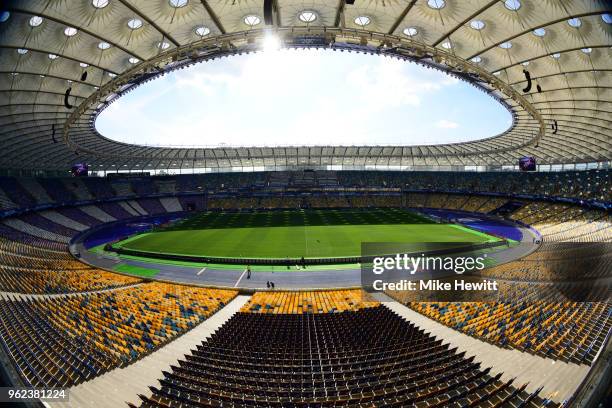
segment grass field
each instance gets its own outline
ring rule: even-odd
[[[130,265],[122,264],[124,265],[117,265],[114,269],[119,272],[126,273],[139,276],[145,278],[153,277],[160,271],[157,269],[152,269],[146,268]]]
[[[115,245],[127,249],[170,254],[243,258],[319,258],[360,256],[362,242],[398,242],[407,243],[430,242],[462,242],[479,243],[497,241],[497,238],[457,225],[437,224],[422,216],[403,209],[369,209],[365,210],[298,210],[243,213],[222,213],[204,212],[164,229],[131,237]]]

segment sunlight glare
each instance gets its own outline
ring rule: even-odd
[[[277,51],[280,49],[281,45],[280,39],[276,35],[271,33],[267,33],[265,36],[263,43],[263,47],[264,51],[268,52],[273,51]]]

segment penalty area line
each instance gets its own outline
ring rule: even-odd
[[[247,272],[247,269],[245,269],[236,282],[234,286],[235,287],[237,287],[244,276]]]

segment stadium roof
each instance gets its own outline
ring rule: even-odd
[[[554,164],[610,161],[612,156],[612,64],[611,53],[612,19],[607,1],[475,0],[357,0],[352,4],[336,0],[273,0],[272,18],[266,23],[263,0],[97,0],[51,1],[5,1],[0,19],[0,168],[65,169],[75,162],[87,162],[96,170],[133,170],[199,168],[211,169],[274,166],[433,166],[514,165],[518,156],[533,155],[542,163]],[[109,140],[96,132],[94,125],[96,114],[121,94],[165,72],[217,57],[258,50],[272,32],[284,45],[294,47],[322,47],[395,56],[446,71],[477,86],[504,103],[513,114],[513,125],[507,132],[478,141],[447,145],[398,146],[238,148],[165,148],[130,145]],[[527,91],[526,72],[531,76],[532,88]]]

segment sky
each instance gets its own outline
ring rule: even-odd
[[[283,49],[213,60],[171,73],[147,83],[122,97],[101,113],[96,122],[97,129],[104,136],[122,142],[162,146],[275,146],[342,145],[412,145],[460,142],[494,136],[506,130],[511,124],[511,116],[502,105],[472,86],[433,69],[428,69],[410,62],[380,56],[325,50],[290,50]]]

